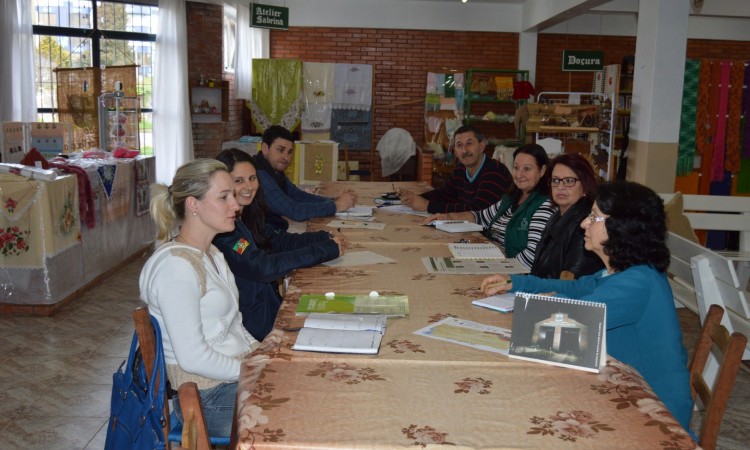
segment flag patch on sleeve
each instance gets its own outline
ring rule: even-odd
[[[237,241],[233,247],[233,250],[238,253],[241,254],[250,246],[249,242],[242,238]]]

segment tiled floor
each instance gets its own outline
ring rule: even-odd
[[[0,449],[103,449],[109,405],[112,374],[127,356],[133,331],[131,311],[139,305],[137,279],[146,257],[137,259],[123,268],[118,273],[67,306],[53,317],[0,317]],[[718,445],[719,449],[747,449],[750,435],[750,373],[744,369],[740,374],[724,419]],[[697,316],[684,309],[679,312],[687,345],[691,350],[698,335],[700,325]]]

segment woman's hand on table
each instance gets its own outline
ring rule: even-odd
[[[435,214],[428,217],[424,219],[421,223],[423,225],[427,225],[436,220],[449,220],[449,213],[438,213],[440,214]]]
[[[512,282],[510,276],[503,274],[497,274],[486,277],[482,282],[480,289],[482,293],[487,296],[490,296],[506,292],[512,289]]]

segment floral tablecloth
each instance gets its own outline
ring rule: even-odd
[[[455,241],[457,237],[419,225],[420,217],[376,213],[376,220],[387,223],[385,230],[343,230],[352,243],[351,251],[366,249],[394,259],[397,263],[335,268],[320,266],[295,272],[274,329],[260,349],[245,359],[239,383],[237,419],[238,448],[433,448],[444,445],[454,448],[618,448],[681,449],[695,448],[695,443],[667,411],[636,370],[611,358],[600,374],[507,359],[506,356],[412,334],[417,330],[449,316],[510,329],[513,314],[502,314],[470,304],[477,296],[481,275],[460,276],[427,274],[420,260],[422,256],[448,256],[450,252],[444,243]],[[297,352],[290,350],[298,333],[282,331],[283,327],[300,325],[301,319],[293,314],[300,294],[325,292],[364,293],[373,290],[383,293],[399,293],[409,295],[410,314],[403,318],[390,318],[377,356]],[[361,198],[390,190],[386,183],[353,183]],[[311,221],[310,228],[323,228],[330,218]],[[334,192],[346,184],[337,183],[322,192]],[[479,233],[469,236],[481,241]]]

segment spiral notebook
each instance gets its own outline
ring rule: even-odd
[[[511,342],[508,357],[598,373],[606,363],[606,305],[601,303],[518,292],[515,296]]]
[[[501,250],[495,245],[491,243],[449,243],[448,245],[454,258],[461,259],[480,259],[484,260],[491,259],[505,259],[505,257]]]

